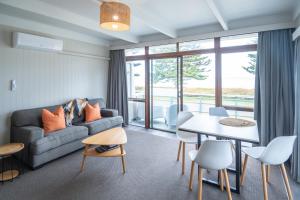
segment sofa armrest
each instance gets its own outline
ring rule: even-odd
[[[13,134],[12,139],[13,141],[11,142],[20,142],[26,144],[24,145],[29,144],[39,139],[44,137],[44,131],[42,128],[34,126],[26,126],[22,127],[12,127],[11,135],[12,134]]]
[[[101,116],[106,117],[113,117],[118,116],[118,110],[114,109],[101,109]]]

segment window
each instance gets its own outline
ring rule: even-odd
[[[258,36],[258,34],[256,33],[252,34],[248,34],[242,35],[231,36],[223,37],[221,39],[221,45],[219,46],[224,47],[241,46],[246,45],[257,44]]]
[[[205,54],[203,55],[197,55],[183,56],[183,108],[191,111],[208,112],[209,108],[215,106],[215,54]]]
[[[230,53],[222,54],[222,105],[225,106],[241,107],[248,108],[254,108],[254,99],[255,77],[256,56],[256,52],[239,52],[237,53]]]
[[[230,117],[239,118],[249,119],[253,119],[254,117],[254,113],[252,112],[241,111],[233,110],[227,110]]]
[[[125,51],[125,56],[133,56],[144,55],[145,53],[145,49],[144,47],[142,48],[127,49]]]
[[[172,44],[152,46],[126,50],[127,64],[129,116],[131,124],[139,125],[148,128],[152,128],[161,129],[174,132],[176,129],[176,120],[177,112],[181,110],[187,110],[193,112],[208,112],[210,107],[221,106],[226,108],[230,116],[244,118],[253,119],[255,84],[256,51],[258,36],[257,32],[250,34],[221,37],[211,39],[183,42]],[[145,49],[149,50],[149,54],[145,54]]]
[[[208,39],[210,40],[204,40],[194,41],[179,43],[179,51],[186,51],[195,50],[206,49],[210,49],[214,48],[214,40],[212,39]]]
[[[170,44],[166,45],[154,46],[149,47],[149,54],[156,54],[165,53],[176,52],[176,44]]]

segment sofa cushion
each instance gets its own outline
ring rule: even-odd
[[[31,153],[37,155],[58,147],[60,146],[76,140],[82,139],[88,136],[88,130],[86,127],[82,126],[72,126],[64,129],[53,132],[49,135],[33,142],[30,147],[31,151]]]
[[[123,118],[121,116],[118,116],[114,117],[104,117],[98,120],[92,122],[82,123],[78,125],[85,126],[89,129],[89,135],[92,135],[100,132],[117,126],[121,126],[123,122]]]
[[[11,119],[11,122],[12,126],[20,127],[23,126],[33,126],[42,127],[42,111],[43,109],[47,109],[52,112],[58,107],[56,106],[50,106],[46,107],[36,108],[32,109],[20,110],[13,112]]]

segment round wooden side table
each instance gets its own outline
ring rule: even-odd
[[[10,170],[3,171],[5,170],[4,165],[4,159],[13,155],[19,152],[24,148],[24,144],[22,143],[10,143],[8,144],[7,144],[0,146],[0,157],[2,161],[2,167],[0,175],[0,181],[3,183],[5,181],[11,180],[18,176],[19,174],[19,170],[13,169],[12,161],[12,159],[10,164],[11,168]]]

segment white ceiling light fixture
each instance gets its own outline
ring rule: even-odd
[[[100,5],[100,26],[105,29],[107,29],[113,31],[126,31],[130,29],[130,8],[125,4],[118,2],[102,2]]]

